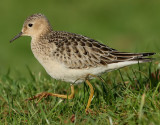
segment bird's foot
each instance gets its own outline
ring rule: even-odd
[[[38,98],[38,101],[35,103],[39,103],[42,99],[43,98],[45,98],[49,96],[53,96],[53,94],[51,93],[45,92],[41,92],[43,93],[40,93],[32,97],[25,100],[26,101],[30,101]]]

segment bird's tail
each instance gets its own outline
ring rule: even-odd
[[[117,61],[119,62],[128,61],[136,61],[145,62],[149,62],[153,60],[155,58],[150,58],[147,56],[151,56],[157,53],[134,53],[120,52],[114,52],[111,54],[117,57]]]
[[[108,68],[109,66],[111,70],[120,68],[130,65],[140,63],[150,62],[155,59],[150,57],[150,58],[147,56],[151,56],[157,53],[135,53],[119,52],[113,52],[112,55],[116,57],[116,60],[109,64],[108,63]]]

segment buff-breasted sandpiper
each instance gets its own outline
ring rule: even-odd
[[[45,69],[46,71],[52,78],[61,80],[66,81],[71,83],[71,94],[67,96],[67,95],[56,94],[45,92],[43,92],[27,100],[30,100],[38,98],[38,103],[43,97],[50,96],[54,96],[64,98],[72,99],[74,96],[74,84],[80,83],[84,81],[89,85],[90,89],[90,96],[88,100],[88,103],[86,107],[86,111],[88,111],[94,92],[93,88],[91,84],[88,79],[101,74],[107,72],[124,67],[129,65],[146,62],[150,62],[153,58],[146,58],[146,56],[154,55],[156,53],[134,53],[120,52],[105,45],[99,42],[88,37],[72,33],[61,31],[54,31],[51,26],[47,18],[42,14],[34,14],[26,19],[23,25],[21,32],[10,41],[10,43],[21,36],[29,36],[32,38],[31,43],[31,49],[35,57]]]

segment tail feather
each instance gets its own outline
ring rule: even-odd
[[[135,61],[148,62],[152,60],[153,60],[153,58],[149,58],[146,56],[151,56],[157,53],[134,53],[120,52],[114,52],[111,54],[117,57],[117,62],[130,61]]]
[[[132,61],[139,61],[141,63],[146,62],[150,62],[156,59],[154,58],[139,58]]]
[[[150,56],[155,54],[157,53],[134,53],[120,52],[116,52],[118,51],[112,53],[112,54],[118,57],[138,57],[136,56],[141,57]]]
[[[155,54],[157,53],[136,53],[138,54],[133,53],[119,52],[116,52],[112,53],[112,54],[117,57],[117,60],[112,62],[113,63],[108,64],[108,70],[111,70],[109,71],[121,68],[126,66],[135,64],[140,63],[151,62],[151,61],[155,59],[153,58],[149,58],[146,56],[150,56]]]

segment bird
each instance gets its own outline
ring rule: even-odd
[[[30,16],[25,20],[22,28],[21,32],[17,35],[10,41],[11,43],[18,38],[22,36],[31,36],[31,49],[35,57],[44,68],[49,75],[54,79],[60,80],[62,81],[69,82],[71,87],[71,92],[69,95],[65,95],[46,92],[43,92],[32,97],[27,99],[28,100],[38,99],[37,103],[40,102],[43,97],[52,96],[68,99],[72,99],[74,96],[74,85],[81,84],[79,83],[85,82],[89,86],[90,90],[90,94],[87,105],[85,111],[89,113],[90,107],[89,109],[94,93],[94,89],[92,85],[89,80],[101,75],[106,72],[108,72],[127,66],[134,64],[141,63],[149,62],[153,60],[150,56],[157,54],[153,52],[133,53],[125,52],[121,52],[106,45],[101,43],[98,41],[85,36],[73,33],[62,31],[55,31],[52,27],[49,21],[46,16],[40,13],[38,13]]]

